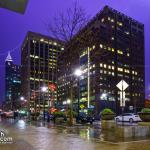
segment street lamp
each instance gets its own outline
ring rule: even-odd
[[[41,89],[42,92],[47,92],[48,88],[49,87],[43,86]]]
[[[21,101],[24,101],[25,99],[22,95],[20,98]],[[20,106],[22,110],[23,107],[22,102],[20,102]]]
[[[67,104],[70,104],[71,102],[71,100],[69,99],[67,99]]]
[[[20,98],[21,101],[24,101],[25,99],[22,95]]]
[[[82,71],[80,69],[76,69],[74,73],[77,77],[80,77],[82,75]]]
[[[49,87],[44,86],[40,88],[42,89],[40,90],[44,93],[43,100],[43,110],[44,120],[45,122],[45,93],[47,92],[48,88]]]
[[[74,73],[74,75],[78,77],[78,117],[79,119],[80,107],[80,79],[79,79],[82,74],[82,70],[80,69],[76,69]]]

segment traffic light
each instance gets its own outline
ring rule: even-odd
[[[0,7],[3,8],[13,11],[19,13],[24,14],[25,11],[29,0],[0,0]]]

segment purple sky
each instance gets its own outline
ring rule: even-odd
[[[27,8],[26,13],[23,15],[18,14],[7,10],[1,9],[0,10],[0,84],[0,100],[4,100],[4,65],[5,59],[7,55],[7,51],[15,49],[12,53],[12,56],[15,63],[18,64],[20,63],[20,48],[19,48],[25,36],[26,32],[30,30],[31,31],[38,32],[40,33],[49,35],[46,25],[48,23],[52,20],[52,17],[60,11],[64,11],[66,8],[70,7],[73,1],[74,0],[28,0],[30,1]],[[149,18],[150,10],[150,0],[78,0],[80,5],[85,9],[88,14],[92,17],[106,5],[108,5],[115,9],[145,24],[145,51],[146,61],[145,59],[146,67],[146,93],[150,92],[150,58],[149,60],[150,54],[150,16]]]

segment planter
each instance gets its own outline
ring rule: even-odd
[[[150,122],[150,113],[144,113],[140,112],[142,113],[138,113],[140,117],[143,122]]]
[[[104,114],[101,116],[102,120],[114,120],[115,114]]]
[[[105,130],[114,131],[115,127],[116,127],[116,125],[115,121],[111,120],[102,120],[101,124],[102,130]]]

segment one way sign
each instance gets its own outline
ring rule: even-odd
[[[123,80],[121,80],[116,86],[122,91],[123,91],[127,88],[128,88],[129,85]]]

